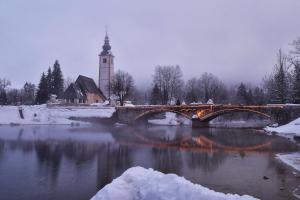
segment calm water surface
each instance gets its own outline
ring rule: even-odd
[[[0,126],[0,200],[59,199],[86,200],[91,198],[97,191],[120,175],[127,169],[133,166],[141,166],[158,170],[165,173],[175,173],[191,181],[221,192],[229,193],[248,194],[263,199],[296,199],[292,195],[292,191],[299,185],[300,179],[295,176],[292,169],[277,161],[273,156],[279,152],[290,152],[299,150],[295,144],[285,139],[274,136],[268,136],[255,130],[235,129],[194,129],[186,127],[103,127],[99,126],[91,127],[47,126]],[[263,179],[264,175],[269,179]]]

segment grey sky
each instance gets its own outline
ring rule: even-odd
[[[109,26],[109,34],[113,52],[115,56],[115,68],[128,71],[133,75],[138,85],[150,82],[155,65],[172,64],[178,64],[182,67],[185,78],[199,76],[205,71],[213,73],[227,82],[240,81],[259,83],[263,76],[272,69],[276,59],[276,54],[279,48],[287,49],[287,44],[300,35],[300,0],[194,0],[153,0],[149,1],[139,0],[90,0],[86,1],[72,0],[0,0],[0,76],[10,79],[15,87],[20,87],[27,81],[38,83],[41,73],[54,64],[55,58],[60,61],[64,75],[76,78],[78,74],[88,75],[98,81],[98,54],[101,50],[105,32],[105,24]]]

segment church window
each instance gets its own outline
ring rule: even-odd
[[[103,58],[103,63],[107,63],[107,59],[105,58]]]
[[[111,59],[111,63],[113,64],[113,59]]]

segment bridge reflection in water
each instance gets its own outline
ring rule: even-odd
[[[207,151],[212,152],[216,151],[237,152],[263,152],[282,151],[282,145],[278,145],[278,143],[286,142],[286,140],[279,137],[271,137],[263,133],[256,130],[250,130],[244,131],[243,136],[240,129],[226,129],[225,134],[223,129],[214,128],[200,129],[191,129],[193,132],[186,132],[185,128],[174,128],[175,132],[171,136],[168,131],[164,132],[164,127],[155,127],[148,130],[152,131],[145,131],[145,129],[138,130],[137,128],[131,129],[129,127],[125,130],[120,130],[121,134],[131,135],[130,139],[117,136],[115,137],[120,143],[130,145],[141,145],[160,148],[176,148],[189,151]],[[290,150],[296,150],[292,145]],[[170,129],[169,126],[166,130]]]

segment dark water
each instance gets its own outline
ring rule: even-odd
[[[0,199],[6,200],[49,199],[61,199],[84,200],[90,199],[99,189],[120,175],[127,169],[134,166],[150,167],[165,173],[176,173],[195,183],[208,187],[217,191],[251,195],[263,199],[295,199],[292,195],[292,191],[299,185],[300,179],[292,174],[293,170],[276,160],[273,155],[279,152],[289,152],[297,150],[297,146],[288,140],[274,136],[268,136],[255,130],[229,129],[194,129],[185,127],[120,127],[116,128],[94,127],[44,126],[18,126],[14,127],[0,126]],[[264,175],[270,179],[263,179]]]

